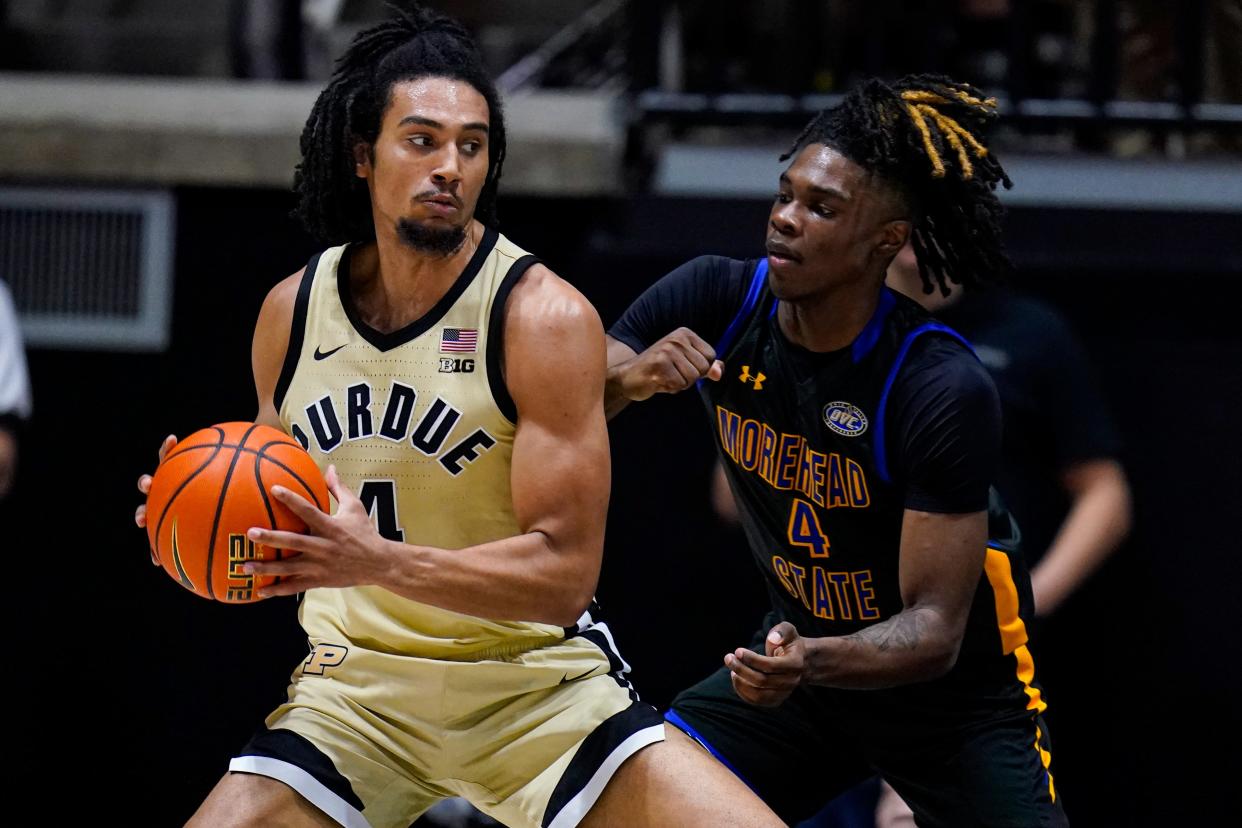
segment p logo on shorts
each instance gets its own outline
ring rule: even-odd
[[[303,675],[324,675],[327,669],[338,667],[345,659],[348,653],[348,648],[343,646],[327,644],[318,644],[313,650],[303,666]]]

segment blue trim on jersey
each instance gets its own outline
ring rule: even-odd
[[[859,363],[874,349],[883,330],[884,323],[891,312],[896,305],[896,301],[890,289],[886,287],[881,291],[878,305],[872,317],[863,330],[855,340],[852,346],[852,359],[855,364]]]
[[[715,346],[717,357],[722,357],[726,350],[731,346],[741,327],[757,303],[759,295],[766,281],[768,262],[766,257],[759,261],[746,297],[741,308]]]
[[[674,711],[671,709],[665,712],[664,717],[667,721],[680,729],[696,741],[710,753],[741,781],[749,788],[758,795],[758,790],[720,753],[700,734]]]
[[[887,464],[885,429],[885,415],[889,394],[904,360],[915,340],[924,333],[935,332],[946,335],[956,340],[966,347],[971,354],[977,356],[969,342],[954,330],[935,321],[924,323],[907,334],[900,348],[887,377],[877,410],[875,435],[873,443],[875,465],[882,480],[886,483],[892,483]]]
[[[852,358],[855,365],[869,354],[877,344],[885,322],[893,309],[896,305],[896,301],[890,289],[886,287],[881,292],[877,308],[872,317],[852,345]],[[775,316],[780,302],[773,296],[772,305],[768,315],[769,319]]]

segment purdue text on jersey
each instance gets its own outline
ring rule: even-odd
[[[439,395],[424,409],[415,423],[413,414],[420,393],[413,387],[394,381],[388,391],[381,420],[372,411],[372,389],[369,383],[356,383],[340,392],[326,394],[306,407],[302,416],[290,423],[290,432],[307,450],[311,448],[311,436],[318,451],[328,455],[347,440],[354,441],[378,436],[394,443],[407,442],[425,456],[434,457],[449,474],[458,475],[471,462],[496,444],[496,439],[484,429],[478,428],[455,440],[445,449],[463,412]],[[310,436],[303,424],[308,423]]]

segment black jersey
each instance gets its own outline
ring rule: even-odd
[[[976,361],[967,342],[909,300],[885,289],[872,319],[848,348],[830,355],[813,355],[786,341],[775,318],[777,301],[767,288],[766,258],[744,264],[749,283],[743,301],[733,303],[733,318],[714,345],[726,368],[721,381],[699,383],[752,554],[765,579],[776,614],[807,636],[844,636],[902,611],[898,563],[904,510],[921,507],[910,502],[907,463],[894,462],[893,430],[890,425],[893,390],[914,347],[937,339],[936,359]],[[961,686],[961,700],[984,695],[1008,710],[1015,699],[1031,710],[1043,708],[1038,688],[1030,683],[1034,669],[1025,643],[1031,608],[1029,578],[1018,553],[1016,528],[995,496],[957,512],[988,508],[990,538],[984,573],[974,599],[958,661],[951,672],[934,683],[945,689]],[[911,685],[867,696],[874,701],[891,694],[908,695]],[[977,370],[994,399],[995,391],[982,368]]]

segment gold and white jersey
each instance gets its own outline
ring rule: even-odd
[[[274,397],[283,427],[307,449],[322,469],[334,463],[342,484],[358,494],[383,536],[411,544],[457,549],[520,534],[512,509],[510,475],[516,413],[501,376],[503,309],[512,286],[536,259],[489,229],[465,269],[443,298],[426,315],[400,330],[382,334],[361,321],[350,298],[349,245],[324,250],[309,263],[297,294],[289,348]],[[304,595],[299,617],[313,647],[324,643],[427,658],[472,660],[522,651],[564,637],[562,628],[544,624],[478,618],[411,601],[377,586],[313,590]]]

